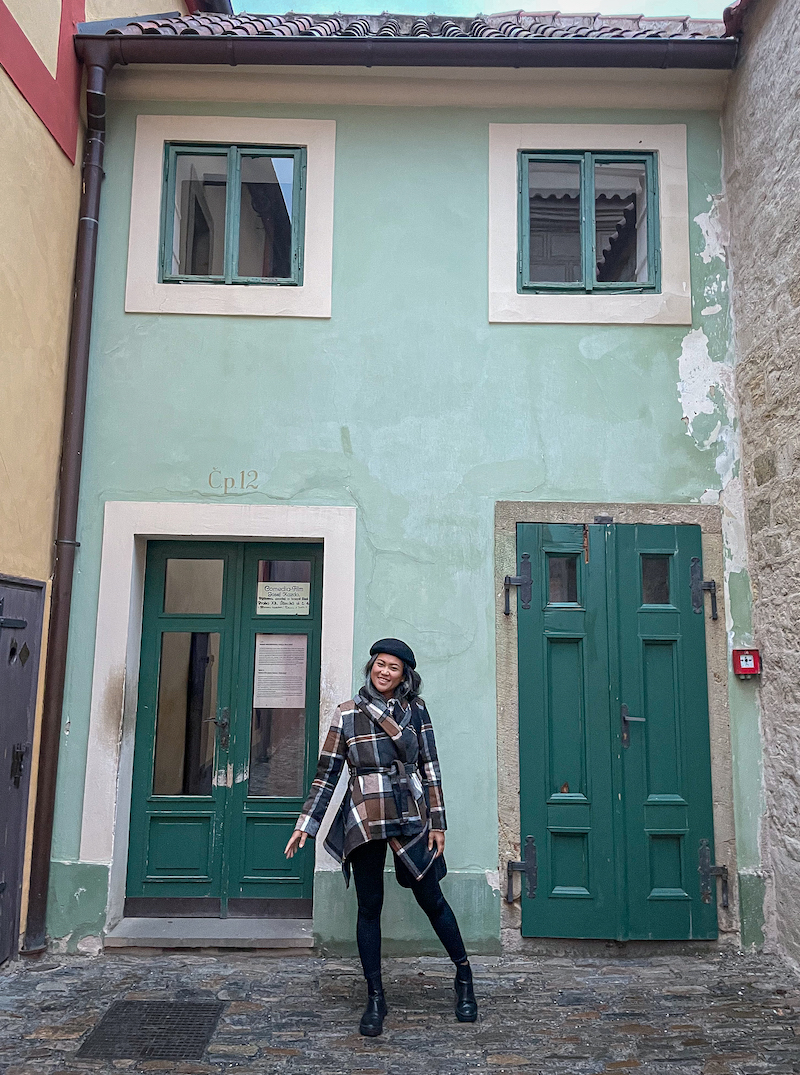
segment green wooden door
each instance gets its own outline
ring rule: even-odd
[[[701,556],[699,527],[686,526],[518,524],[518,558],[530,558],[532,581],[530,608],[518,604],[521,802],[521,835],[535,838],[539,883],[534,898],[522,900],[522,932],[527,936],[639,939],[707,939],[717,937],[716,904],[701,900],[699,861],[701,840],[713,847],[712,802],[704,621],[692,608],[691,559]]]
[[[307,851],[287,862],[282,852],[303,801],[318,743],[322,561],[322,546],[309,544],[164,541],[148,543],[131,809],[126,914],[309,914],[314,857]]]

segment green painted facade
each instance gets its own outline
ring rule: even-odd
[[[53,855],[57,862],[48,927],[53,938],[98,932],[107,882],[105,867],[78,863],[104,504],[108,500],[357,506],[354,684],[374,638],[397,633],[415,647],[439,744],[448,814],[449,891],[470,944],[490,950],[500,943],[500,896],[491,880],[498,866],[493,528],[494,503],[499,500],[705,502],[721,489],[722,456],[736,454],[733,421],[720,392],[689,428],[682,419],[680,358],[690,327],[489,324],[487,309],[488,124],[492,122],[686,123],[688,132],[690,219],[707,212],[721,188],[719,118],[711,113],[274,106],[111,101],[103,191],[76,572]],[[135,121],[138,112],[332,119],[337,122],[332,318],[316,319],[125,314],[124,298]],[[724,262],[706,256],[703,229],[691,223],[694,332],[706,341],[711,363],[731,361]],[[752,796],[760,785],[756,707],[752,692],[734,683],[731,712],[739,773],[737,814],[747,830],[748,865],[757,865],[757,816],[750,817]],[[323,945],[351,944],[352,892],[343,900],[339,874],[317,874],[315,928]],[[386,915],[387,945],[409,936],[425,948],[430,940],[420,914]],[[750,617],[746,577],[730,591],[734,626]],[[257,489],[220,488],[218,479],[255,470]],[[85,889],[91,915],[75,909],[63,886]],[[389,888],[391,904],[406,908],[408,895]]]

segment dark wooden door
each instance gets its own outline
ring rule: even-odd
[[[704,618],[692,604],[691,562],[702,555],[699,526],[519,524],[517,531],[518,558],[530,557],[533,590],[529,609],[518,603],[521,799],[521,837],[533,836],[538,856],[538,887],[534,899],[523,898],[523,934],[531,936],[637,939],[709,939],[717,936],[716,904],[703,899],[699,868],[703,845],[714,846]]]
[[[0,577],[0,964],[17,954],[26,827],[44,599],[44,585],[37,582]]]

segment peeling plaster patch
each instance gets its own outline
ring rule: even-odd
[[[101,937],[94,935],[90,935],[79,940],[76,947],[78,953],[95,957],[101,954],[103,946]]]
[[[736,440],[733,370],[727,363],[713,361],[709,353],[708,338],[702,329],[696,329],[684,336],[679,363],[680,379],[677,386],[688,435],[692,437],[700,450],[710,450],[713,446],[718,448],[716,467],[723,489],[733,476],[739,458]],[[695,427],[699,415],[717,415],[718,421],[710,433],[703,435]]]
[[[699,499],[699,503],[713,506],[718,504],[720,500],[720,494],[719,490],[713,489],[706,489]]]
[[[493,892],[501,893],[499,870],[490,870],[486,869],[485,874],[487,883]]]
[[[708,316],[715,315],[721,312],[722,306],[718,303],[714,305],[704,308],[701,312],[701,316]]]
[[[238,768],[234,782],[239,783],[247,781],[249,778],[249,766],[246,763]]]
[[[704,264],[709,264],[714,257],[725,263],[726,259],[726,248],[728,240],[728,230],[724,202],[721,196],[711,198],[712,203],[711,208],[707,213],[702,213],[695,217],[694,222],[701,228],[706,248],[698,253]]]

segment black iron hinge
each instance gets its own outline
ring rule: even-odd
[[[529,553],[523,553],[520,568],[520,574],[516,576],[506,576],[504,580],[504,615],[510,616],[510,587],[515,586],[520,587],[520,593],[522,608],[526,610],[530,608],[532,593],[532,578],[530,558]]]
[[[712,580],[703,580],[701,563],[699,557],[692,557],[691,561],[690,572],[693,611],[697,614],[702,614],[703,608],[703,591],[710,592],[711,598],[712,620],[718,620],[717,597],[716,582]]]
[[[507,888],[506,899],[508,903],[514,903],[513,884],[513,875],[515,871],[525,874],[526,884],[526,898],[535,898],[538,881],[538,869],[536,845],[533,836],[527,835],[522,852],[522,861],[507,861]]]
[[[24,762],[25,756],[30,748],[30,744],[24,743],[18,743],[13,746],[12,750],[10,774],[10,779],[15,788],[19,788],[24,767]]]
[[[728,884],[729,878],[727,865],[711,865],[711,851],[708,839],[701,839],[699,849],[699,862],[698,871],[700,875],[700,890],[702,903],[711,904],[713,897],[713,883],[712,878],[720,877],[722,882],[721,902],[724,909],[729,909],[729,889]]]

